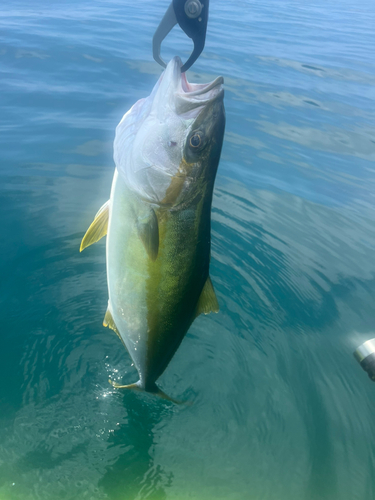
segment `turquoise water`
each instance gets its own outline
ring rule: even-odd
[[[1,307],[0,394],[0,500],[138,500],[142,499],[319,500],[359,500],[375,498],[375,387],[351,355],[362,341],[375,337],[375,64],[375,7],[372,1],[211,1],[206,49],[188,75],[189,81],[206,82],[221,74],[225,77],[227,128],[213,206],[211,275],[221,307],[220,314],[197,318],[159,384],[166,393],[194,404],[179,406],[142,394],[112,390],[108,377],[132,383],[137,373],[116,335],[101,326],[107,302],[104,241],[79,254],[79,242],[99,207],[107,200],[113,173],[112,146],[115,127],[129,106],[150,92],[161,70],[151,56],[151,38],[169,2],[163,2],[14,0],[0,5],[0,110]],[[191,46],[177,28],[163,46],[162,57],[187,56]]]

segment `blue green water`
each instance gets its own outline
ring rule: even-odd
[[[351,355],[361,342],[375,336],[375,3],[368,1],[238,1],[212,0],[205,52],[187,75],[190,81],[206,82],[221,74],[225,77],[227,126],[213,205],[211,274],[221,307],[220,314],[197,318],[159,384],[172,397],[194,402],[181,407],[143,394],[113,390],[108,383],[109,376],[130,384],[137,379],[134,366],[115,334],[101,326],[107,303],[104,241],[79,254],[79,242],[97,210],[108,198],[113,171],[112,146],[116,124],[136,100],[149,94],[161,70],[151,56],[151,39],[169,1],[17,0],[0,4],[0,151],[1,269],[0,292],[0,500],[165,500],[359,500],[375,498],[375,387]],[[162,47],[165,60],[177,53],[185,60],[192,46],[176,28]]]

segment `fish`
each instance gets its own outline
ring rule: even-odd
[[[219,311],[219,305],[209,274],[211,247],[211,209],[214,185],[223,143],[225,123],[223,76],[207,84],[190,84],[182,71],[180,57],[174,57],[168,64],[149,96],[136,102],[123,117],[116,129],[114,144],[115,171],[109,200],[99,210],[82,240],[80,252],[106,235],[106,265],[109,300],[103,324],[116,332],[129,353],[139,375],[139,382],[122,386],[110,380],[114,387],[134,389],[154,393],[169,399],[155,383],[164,372],[195,318],[200,315]]]

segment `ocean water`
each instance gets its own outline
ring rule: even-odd
[[[375,334],[375,3],[368,1],[211,0],[206,49],[188,74],[189,81],[205,82],[224,75],[227,127],[213,204],[211,276],[220,302],[220,314],[197,318],[159,384],[171,396],[193,402],[182,407],[148,395],[112,389],[108,377],[132,383],[137,374],[117,336],[101,326],[107,302],[104,241],[79,254],[79,242],[99,207],[108,199],[113,172],[112,145],[116,125],[133,102],[148,95],[162,69],[152,60],[151,39],[169,1],[67,0],[15,0],[0,4],[0,207],[1,213],[0,278],[0,500],[187,500],[359,500],[375,498],[375,387],[353,358],[353,350]],[[165,60],[177,54],[186,59],[192,43],[176,28],[162,46]]]

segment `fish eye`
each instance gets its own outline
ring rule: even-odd
[[[190,139],[190,146],[195,149],[199,147],[202,143],[201,133],[199,132],[195,132]]]

